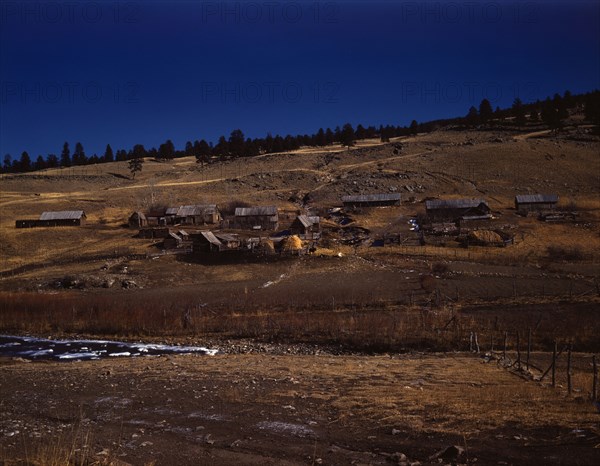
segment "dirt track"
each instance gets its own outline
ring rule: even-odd
[[[68,447],[73,442],[82,449],[88,437],[89,457],[116,458],[131,464],[186,465],[289,464],[400,464],[404,454],[410,463],[441,464],[431,455],[453,444],[467,449],[455,461],[482,464],[598,464],[598,416],[583,396],[565,399],[559,390],[553,390],[523,380],[496,366],[469,355],[415,355],[397,356],[281,356],[267,355],[177,356],[62,363],[0,362],[0,431],[0,460],[23,457],[27,448],[30,459],[44,454],[44,446]]]

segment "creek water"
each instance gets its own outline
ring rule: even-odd
[[[22,336],[0,335],[0,357],[18,357],[31,360],[55,360],[59,361],[92,360],[114,357],[134,357],[176,354],[197,354],[212,355],[216,354],[217,350],[194,346],[182,346],[147,343],[114,341],[108,340],[56,340]]]

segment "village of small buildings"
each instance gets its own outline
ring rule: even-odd
[[[133,211],[128,220],[128,228],[139,230],[136,237],[155,240],[164,253],[210,255],[215,259],[215,254],[270,256],[279,255],[298,255],[317,252],[322,232],[321,217],[313,212],[283,211],[274,205],[264,206],[235,207],[233,215],[223,216],[216,204],[156,208],[145,212]],[[404,235],[391,233],[380,238],[370,236],[368,229],[363,228],[353,220],[352,215],[365,209],[398,206],[401,202],[401,194],[375,194],[342,196],[340,205],[325,210],[325,219],[341,233],[340,244],[361,244],[377,247],[393,242],[400,243],[417,239],[422,244],[434,244],[454,239],[465,246],[471,245],[495,247],[505,247],[514,241],[514,225],[497,226],[491,209],[486,200],[466,198],[452,199],[426,199],[425,212],[408,221],[411,233]],[[558,194],[521,194],[515,196],[515,212],[523,216],[536,216],[542,221],[552,222],[575,218],[573,212],[557,212]],[[85,211],[45,211],[36,220],[16,220],[16,228],[79,226],[87,222]]]

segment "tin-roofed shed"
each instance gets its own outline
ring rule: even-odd
[[[434,199],[426,201],[426,213],[431,220],[436,222],[443,221],[455,221],[463,219],[486,219],[491,217],[491,210],[485,200],[481,199],[464,199]]]
[[[527,194],[523,195],[515,195],[515,207],[518,212],[525,214],[531,212],[537,212],[550,210],[554,210],[559,199],[558,194]]]
[[[279,223],[278,211],[276,206],[257,206],[255,207],[239,207],[235,209],[233,224],[233,228],[239,229],[256,230],[277,230]]]
[[[401,195],[397,193],[383,193],[381,194],[351,195],[341,197],[345,208],[368,207],[387,206],[400,205]]]

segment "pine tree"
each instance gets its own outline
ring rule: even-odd
[[[46,168],[46,162],[42,156],[43,155],[38,155],[34,166],[35,168],[35,170],[41,170],[45,168]]]
[[[419,126],[416,120],[413,119],[410,126],[410,133],[414,135],[416,135],[418,132]]]
[[[479,115],[481,122],[485,123],[491,119],[493,115],[493,110],[491,105],[488,99],[483,99],[480,104],[479,109]]]
[[[159,148],[159,158],[166,160],[171,160],[176,157],[175,156],[175,148],[173,143],[170,139],[165,142],[165,143],[160,145]]]
[[[514,101],[512,107],[511,111],[512,115],[515,119],[515,123],[519,126],[525,125],[525,111],[521,99],[517,97]]]
[[[68,142],[64,142],[63,149],[61,153],[61,159],[60,163],[61,167],[69,167],[71,166],[71,162],[70,151]]]
[[[344,146],[349,148],[355,145],[355,138],[356,140],[354,129],[350,123],[346,123],[340,132],[340,143]]]
[[[140,157],[135,157],[128,161],[128,167],[132,176],[132,179],[135,179],[135,176],[137,172],[141,172],[143,167],[144,160]]]
[[[81,143],[77,141],[76,145],[75,150],[73,154],[72,161],[73,165],[84,165],[87,161],[83,147]]]
[[[3,161],[3,171],[5,172],[9,172],[11,171],[12,163],[12,157],[9,153],[5,154]]]
[[[244,150],[245,140],[243,132],[239,129],[236,129],[231,132],[228,142],[229,144],[229,152],[235,157],[240,157],[244,155]]]
[[[49,154],[47,157],[47,167],[50,168],[55,168],[59,166],[59,162],[58,157],[54,154]]]
[[[31,166],[31,161],[30,157],[26,151],[24,151],[21,155],[21,157],[19,163],[19,170],[22,172],[30,171],[32,167]]]
[[[470,125],[474,125],[478,124],[479,120],[479,115],[477,110],[475,106],[471,106],[468,113],[466,117],[466,123]]]
[[[111,144],[107,144],[104,155],[104,162],[113,162],[114,160],[114,156],[113,151],[110,145]]]

